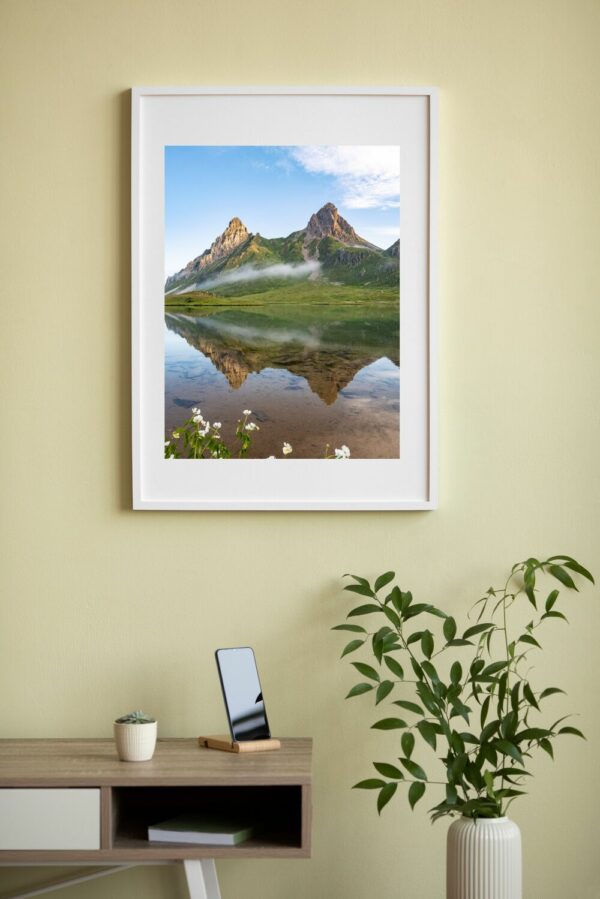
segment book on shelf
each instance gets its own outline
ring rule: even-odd
[[[237,845],[249,839],[254,834],[254,828],[248,822],[228,818],[196,814],[184,814],[148,827],[148,839],[153,842],[186,843],[201,845],[213,845],[230,846]]]

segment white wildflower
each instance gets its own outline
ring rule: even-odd
[[[174,439],[179,439],[180,435],[179,432],[175,431],[174,430],[172,435]]]
[[[346,459],[350,458],[350,450],[346,445],[342,445],[342,448],[335,448],[335,459]]]
[[[166,440],[164,446],[165,444],[165,448],[166,447],[170,445],[170,440]]]
[[[193,422],[199,424],[205,423],[204,422],[204,420],[199,411],[193,418]]]
[[[222,426],[222,423],[220,422],[213,422],[213,429],[216,430],[220,430]]]
[[[277,458],[273,455],[272,455],[268,457],[267,456],[267,460],[274,460]]]
[[[205,422],[205,427],[202,429],[198,428],[198,434],[203,437],[207,434],[210,428],[210,426],[209,422]]]
[[[246,409],[242,411],[245,416],[248,416],[252,414],[252,411],[248,409]]]
[[[282,451],[284,455],[288,455],[292,453],[293,451],[292,445],[284,441]]]
[[[245,430],[250,431],[260,430],[259,426],[253,422],[249,422],[244,426]]]

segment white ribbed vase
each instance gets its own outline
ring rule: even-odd
[[[120,761],[147,761],[152,758],[155,748],[157,737],[157,722],[139,723],[135,724],[129,723],[119,723],[115,722],[113,726],[116,748]]]
[[[507,817],[475,820],[464,816],[453,823],[448,830],[447,845],[447,899],[522,899],[522,868],[521,837],[519,827]]]

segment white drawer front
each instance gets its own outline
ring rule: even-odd
[[[50,789],[0,789],[0,850],[96,850],[100,848],[100,789]]]

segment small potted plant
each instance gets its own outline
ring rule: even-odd
[[[397,758],[373,762],[377,775],[356,783],[356,788],[375,791],[378,812],[404,787],[412,809],[426,793],[439,793],[430,812],[433,822],[444,816],[456,816],[447,834],[447,899],[521,899],[521,838],[518,826],[506,816],[512,802],[524,795],[530,758],[540,751],[554,759],[554,744],[566,735],[584,736],[578,728],[564,722],[570,715],[547,719],[547,707],[563,689],[537,685],[531,656],[541,650],[540,631],[566,619],[559,602],[560,590],[577,591],[576,577],[581,576],[593,582],[592,575],[572,557],[561,555],[541,561],[532,557],[514,566],[502,587],[490,587],[475,605],[476,620],[461,630],[452,616],[430,604],[413,602],[412,594],[390,586],[396,574],[386,571],[371,584],[366,578],[351,575],[354,581],[344,589],[359,597],[359,604],[348,613],[346,622],[333,628],[353,635],[341,657],[368,650],[370,661],[351,661],[361,678],[345,697],[372,696],[377,707],[387,699],[395,708],[371,725],[376,730],[398,733]],[[540,595],[544,575],[554,582]],[[424,751],[433,755],[429,762],[421,759]]]
[[[155,719],[138,710],[129,713],[117,719],[113,726],[117,753],[121,761],[135,762],[150,760],[154,753],[157,737],[157,723]]]

